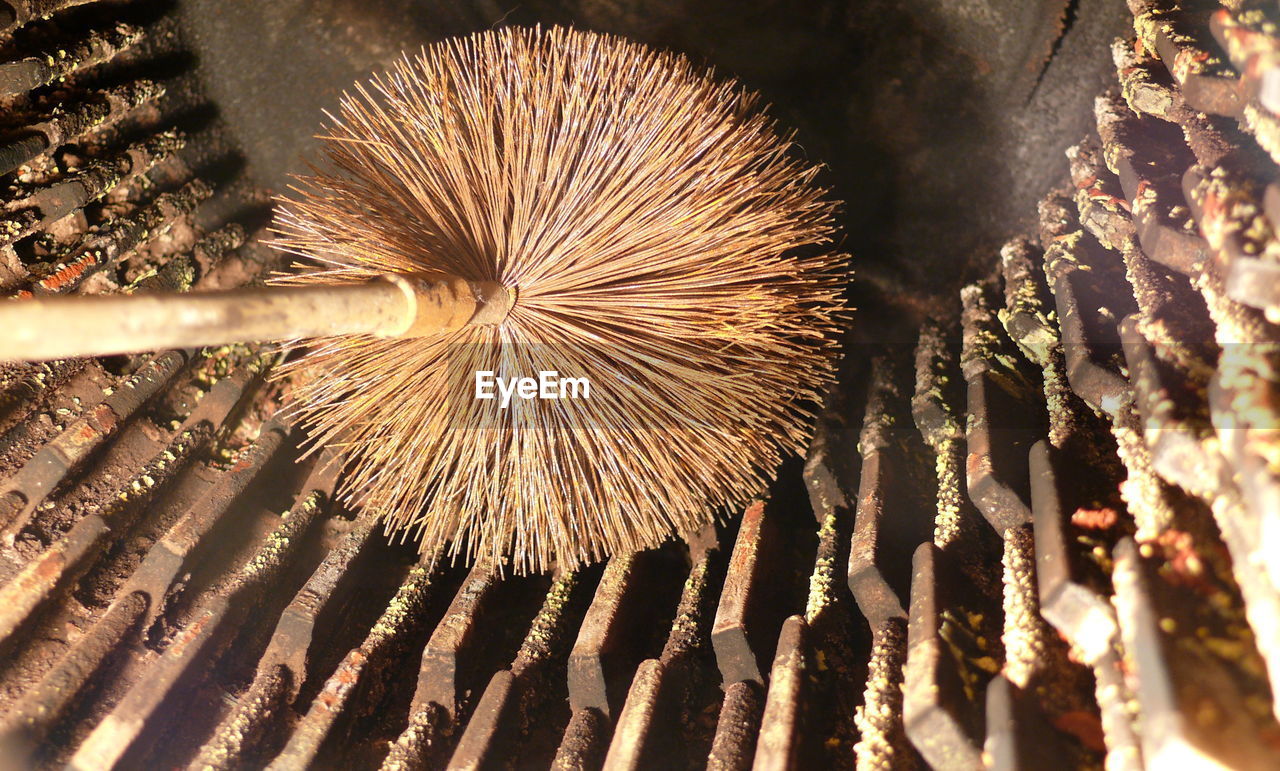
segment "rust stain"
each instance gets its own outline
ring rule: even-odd
[[[984,469],[984,459],[981,453],[975,452],[971,452],[967,454],[966,463],[966,468],[968,475],[973,476],[981,473]]]
[[[118,418],[114,411],[107,404],[100,404],[91,410],[85,417],[77,433],[77,437],[82,443],[87,443],[104,436],[114,431],[118,424]]]
[[[35,583],[37,579],[41,582],[52,579],[56,579],[63,571],[65,564],[64,556],[62,550],[56,550],[47,553],[40,558],[31,574],[29,574],[30,580],[23,583],[24,588]]]
[[[360,672],[367,659],[366,654],[360,649],[355,649],[349,653],[337,670],[326,683],[321,693],[316,697],[316,701],[325,708],[331,710],[339,706],[343,700],[343,696],[357,680]]]
[[[349,685],[355,683],[358,677],[359,671],[359,667],[363,665],[365,658],[362,654],[354,654],[347,663],[335,673],[334,678],[339,685]]]
[[[84,275],[89,268],[97,262],[93,254],[86,254],[69,263],[49,276],[41,280],[38,285],[51,292],[59,292],[70,287]]]
[[[118,422],[118,417],[115,412],[109,405],[104,403],[95,407],[91,414],[92,417],[102,431],[109,431],[114,429]]]
[[[187,628],[184,634],[175,641],[171,649],[172,654],[176,657],[181,657],[189,645],[200,638],[205,627],[213,617],[211,613],[205,612]]]

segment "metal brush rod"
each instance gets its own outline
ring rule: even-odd
[[[386,276],[362,283],[304,286],[278,286],[176,294],[60,296],[0,303],[0,361],[33,361],[215,345],[237,342],[257,342],[366,333],[382,337],[419,337],[449,331],[470,324],[497,324],[504,318],[512,303],[512,293],[495,282],[473,282],[457,277],[427,279],[410,276]]]

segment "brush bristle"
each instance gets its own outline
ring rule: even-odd
[[[342,282],[382,273],[448,273],[515,286],[519,299],[501,327],[472,326],[434,339],[386,340],[355,336],[318,341],[286,371],[299,375],[295,407],[315,442],[343,444],[351,459],[345,494],[393,530],[417,539],[425,555],[490,559],[518,572],[566,568],[654,545],[676,534],[691,532],[758,493],[785,454],[804,446],[818,394],[834,375],[847,258],[832,253],[833,205],[813,180],[818,167],[798,159],[750,94],[734,83],[719,82],[684,59],[609,36],[573,30],[505,28],[433,45],[345,96],[323,139],[328,165],[301,180],[277,219],[278,246],[306,260],[285,282]],[[590,399],[513,399],[509,407],[473,397],[476,370],[511,378],[549,371],[590,381]]]

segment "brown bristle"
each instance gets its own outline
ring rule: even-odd
[[[696,69],[687,60],[609,36],[573,30],[504,28],[434,45],[346,96],[324,139],[329,166],[304,179],[280,209],[278,246],[304,259],[302,271],[281,282],[357,281],[379,273],[449,273],[517,288],[517,303],[501,326],[470,326],[445,336],[407,341],[352,337],[319,341],[286,371],[301,375],[295,405],[315,442],[343,444],[352,460],[345,493],[392,529],[418,538],[423,554],[493,559],[521,572],[569,567],[649,546],[709,522],[719,507],[739,504],[759,491],[782,457],[805,443],[817,394],[834,374],[847,257],[831,253],[833,205],[813,182],[817,167],[798,159],[747,91]],[[474,372],[533,377],[548,370],[590,382],[590,399],[513,399],[508,409],[474,397]]]

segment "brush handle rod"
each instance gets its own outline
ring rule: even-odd
[[[218,345],[236,342],[261,342],[365,333],[383,337],[424,336],[449,331],[470,323],[498,323],[510,306],[510,298],[499,285],[450,277],[427,279],[399,276],[388,276],[361,283],[261,287],[176,294],[58,296],[0,302],[0,361],[32,361]]]

